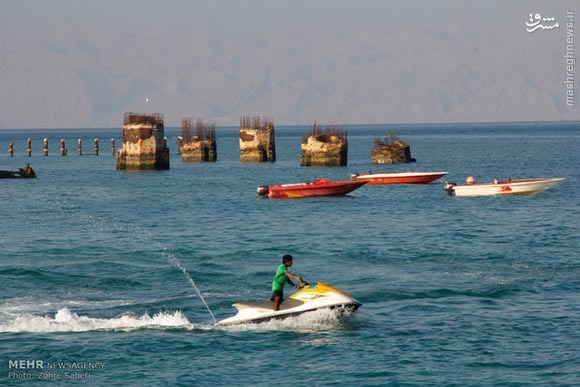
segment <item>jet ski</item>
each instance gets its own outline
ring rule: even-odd
[[[319,281],[313,288],[308,284],[304,284],[303,288],[290,296],[281,303],[278,311],[273,311],[273,302],[271,301],[240,303],[232,304],[238,311],[237,315],[221,320],[215,324],[221,326],[240,324],[251,324],[283,319],[288,317],[295,316],[308,312],[324,309],[331,309],[335,310],[339,313],[348,312],[355,312],[362,304],[341,290]]]

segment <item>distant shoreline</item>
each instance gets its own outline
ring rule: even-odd
[[[383,123],[379,124],[373,123],[347,124],[333,123],[334,125],[343,126],[347,129],[368,128],[380,128],[391,129],[415,127],[437,127],[460,126],[466,127],[473,126],[483,126],[488,127],[502,125],[539,125],[562,124],[580,124],[580,120],[569,120],[555,121],[552,120],[548,121],[511,121],[503,122],[499,121],[481,122],[458,122],[436,123]],[[0,133],[31,131],[100,131],[122,129],[122,124],[118,127],[85,127],[41,128],[0,128]],[[297,125],[275,124],[275,129],[282,129],[309,128],[312,124],[310,123]],[[239,129],[239,126],[233,125],[227,125],[223,126],[215,125],[220,130],[234,130]],[[165,129],[168,130],[181,129],[179,126],[166,126]]]

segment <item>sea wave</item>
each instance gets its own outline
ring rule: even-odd
[[[140,316],[129,314],[114,318],[97,318],[79,315],[66,307],[58,310],[54,316],[48,315],[43,317],[30,315],[19,315],[8,321],[0,323],[0,332],[5,333],[28,332],[40,333],[55,332],[71,332],[104,331],[129,331],[141,329],[164,329],[173,328],[186,329],[190,330],[196,327],[185,317],[181,311],[167,312],[158,312],[152,316],[147,313]]]

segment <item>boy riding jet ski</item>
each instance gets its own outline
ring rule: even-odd
[[[239,311],[235,316],[219,321],[217,325],[228,325],[266,322],[275,319],[280,319],[322,309],[331,309],[341,312],[354,312],[362,305],[344,291],[319,281],[313,288],[300,277],[288,272],[287,268],[292,266],[292,256],[285,255],[281,264],[278,268],[272,284],[273,295],[270,301],[238,303],[232,305]],[[287,282],[302,290],[291,295],[287,300],[283,300],[283,287]],[[298,284],[293,283],[290,278],[297,280]]]

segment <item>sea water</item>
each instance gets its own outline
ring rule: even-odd
[[[0,180],[0,385],[27,385],[42,378],[58,385],[78,381],[99,385],[414,385],[577,385],[580,379],[580,242],[580,132],[578,123],[457,124],[453,125],[349,126],[348,166],[339,168],[300,168],[300,144],[307,127],[276,127],[276,163],[240,164],[237,128],[218,129],[218,161],[214,163],[184,163],[176,152],[177,128],[166,130],[171,153],[170,171],[117,171],[108,144],[112,137],[120,147],[121,130],[21,130],[0,132],[0,169],[15,170],[28,162],[37,173],[37,179]],[[564,183],[536,196],[460,198],[445,195],[442,180],[430,185],[364,186],[346,197],[281,200],[258,199],[255,188],[260,185],[302,182],[322,177],[346,181],[352,172],[405,171],[448,171],[446,181],[462,182],[471,175],[481,182],[507,178],[565,177]],[[327,311],[264,324],[216,328],[213,321],[234,315],[233,302],[269,299],[272,276],[284,253],[294,255],[292,271],[312,283],[323,281],[347,291],[364,305],[354,316],[342,320]],[[370,163],[370,152],[376,136],[390,135],[392,130],[410,145],[415,164],[378,166]],[[82,138],[86,153],[91,153],[93,138],[100,138],[100,156],[77,156],[76,139]],[[59,155],[61,137],[70,149],[66,158]],[[42,138],[49,139],[49,157],[42,156]],[[26,137],[32,138],[33,156],[26,157]],[[9,141],[15,141],[13,158],[7,155]]]

